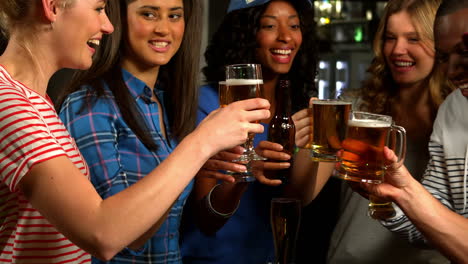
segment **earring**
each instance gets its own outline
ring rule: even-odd
[[[54,21],[51,21],[50,24],[50,30],[53,30],[54,28]]]

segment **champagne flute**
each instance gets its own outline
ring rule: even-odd
[[[260,64],[235,64],[226,66],[226,82],[220,82],[219,91],[220,106],[222,107],[236,101],[254,98],[261,97],[263,86],[263,82],[261,68]],[[237,159],[232,161],[246,164],[247,170],[246,172],[238,173],[231,172],[238,182],[251,182],[255,180],[252,170],[251,162],[253,161],[266,160],[256,153],[253,146],[254,133],[249,133],[247,141],[242,146],[246,151]]]
[[[295,248],[300,224],[301,212],[301,201],[297,199],[287,198],[273,198],[271,202],[270,218],[274,241],[275,249],[275,260],[274,264],[290,264],[294,263]]]

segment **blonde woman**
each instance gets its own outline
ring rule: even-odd
[[[450,92],[451,88],[438,67],[434,67],[435,55],[433,27],[436,12],[441,0],[389,0],[376,33],[373,46],[375,57],[368,70],[370,76],[357,93],[359,99],[356,107],[365,111],[393,116],[395,123],[406,128],[408,141],[405,164],[417,179],[421,178],[429,158],[427,146],[438,107]],[[377,221],[367,216],[368,200],[355,193],[344,182],[341,200],[341,215],[333,233],[328,254],[328,262],[333,263],[425,263],[432,261],[439,263],[448,262],[435,250],[419,249],[391,233]]]

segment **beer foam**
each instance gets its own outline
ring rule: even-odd
[[[390,123],[383,121],[376,120],[360,119],[356,119],[354,120],[349,120],[348,122],[348,126],[360,127],[373,128],[381,128],[390,127],[391,125]]]
[[[263,84],[263,80],[261,79],[227,79],[226,81],[226,85],[234,86],[243,85],[252,85]]]
[[[313,100],[312,102],[313,104],[322,105],[349,105],[353,103],[349,102],[336,100]]]

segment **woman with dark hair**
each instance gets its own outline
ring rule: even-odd
[[[314,23],[312,16],[306,14],[312,10],[307,7],[309,1],[290,1],[297,13],[297,24],[292,25],[302,38],[301,43],[291,51],[291,61],[287,63],[280,63],[268,62],[267,55],[261,55],[266,52],[260,43],[268,31],[275,29],[267,21],[262,24],[262,20],[265,21],[264,13],[268,6],[270,1],[262,1],[258,0],[249,5],[252,7],[237,9],[231,8],[212,38],[205,52],[206,65],[202,70],[208,85],[201,88],[202,92],[206,88],[214,90],[217,95],[217,82],[225,80],[225,65],[250,62],[262,64],[265,91],[273,91],[279,79],[284,78],[291,81],[294,110],[298,111],[308,106],[308,101],[311,95],[315,94],[315,88],[314,84],[317,71],[317,48],[315,40]],[[199,109],[206,115],[213,109],[204,109],[202,104]],[[280,52],[275,54],[271,49],[272,56],[280,56]],[[257,1],[265,4],[255,5]],[[275,44],[279,47],[286,44]],[[284,39],[277,42],[284,43]],[[274,101],[274,97],[270,101]]]
[[[142,235],[109,262],[114,263],[180,263],[178,229],[183,206],[192,188],[192,179],[207,159],[222,150],[236,146],[245,141],[248,132],[258,133],[263,131],[263,126],[249,122],[269,117],[268,102],[263,99],[254,99],[234,103],[210,115],[195,130],[195,116],[197,104],[197,81],[199,60],[201,7],[199,0],[121,0],[116,2],[121,14],[114,22],[119,31],[104,40],[92,68],[88,71],[79,73],[74,77],[70,89],[65,93],[66,99],[58,101],[61,107],[60,116],[76,142],[89,166],[91,180],[101,197],[111,199],[125,193],[133,193],[137,186],[152,185],[151,190],[135,190],[146,194],[138,200],[119,201],[124,204],[131,203],[135,209],[151,201],[153,207],[145,209],[148,215],[159,213],[159,221],[146,229]],[[146,221],[141,221],[128,214],[130,224],[144,225]],[[92,260],[96,263],[101,263],[96,259]],[[115,237],[104,237],[111,240]]]
[[[224,70],[226,65],[243,63],[261,63],[264,84],[263,97],[269,100],[271,105],[270,109],[273,114],[279,100],[291,100],[294,112],[307,108],[310,95],[315,93],[314,80],[316,73],[316,50],[312,17],[308,12],[312,12],[310,1],[268,0],[244,1],[232,0],[227,14],[212,39],[205,53],[207,65],[203,70],[208,85],[200,87],[198,121],[202,120],[211,112],[219,108],[218,95],[218,82],[226,80]],[[184,212],[181,241],[184,263],[265,263],[274,261],[274,249],[269,217],[270,203],[272,197],[279,196],[288,189],[299,188],[299,180],[291,180],[287,187],[279,186],[282,182],[274,177],[257,176],[257,181],[250,183],[235,183],[231,176],[222,174],[221,170],[241,172],[235,163],[228,162],[238,153],[225,151],[210,159],[197,176],[190,204]],[[276,170],[290,167],[288,162],[291,156],[281,152],[283,146],[267,141],[269,119],[263,119],[262,123],[266,128],[264,133],[255,135],[254,143],[262,156],[282,162],[266,162],[264,167],[271,174]],[[311,174],[312,166],[307,150],[301,150],[295,157],[295,164],[299,164],[299,156],[308,162],[292,168],[295,179],[310,179],[314,177],[299,177],[306,174]],[[307,142],[308,122],[296,124],[296,146],[302,146]],[[278,81],[285,78],[291,81],[291,98],[277,98]],[[213,177],[225,179],[225,183],[219,184]],[[322,186],[325,181],[316,184]]]

